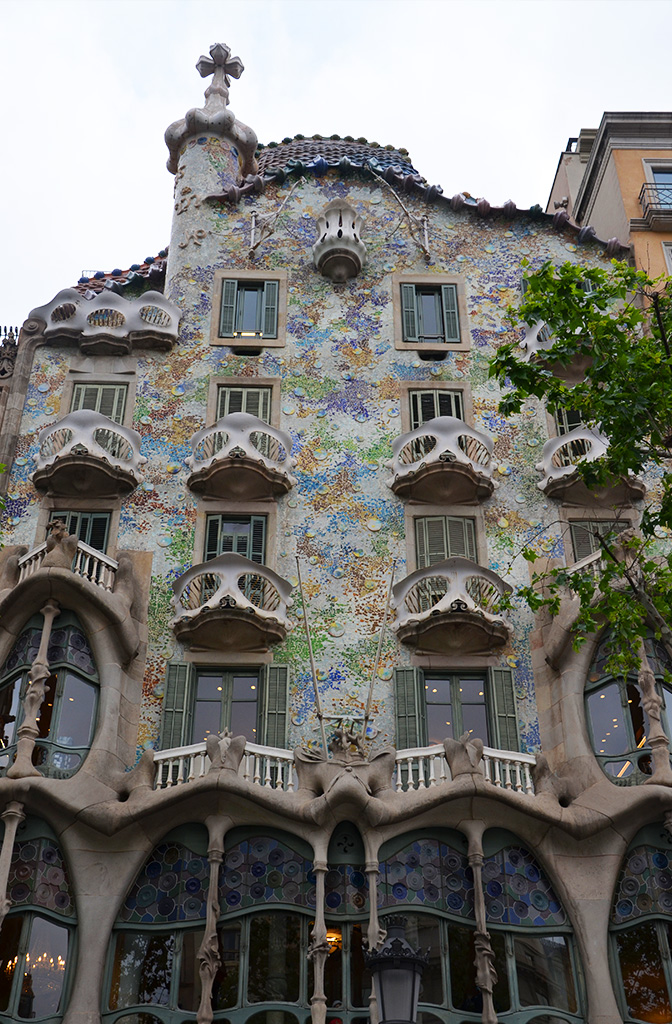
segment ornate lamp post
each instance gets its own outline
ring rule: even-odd
[[[402,917],[390,917],[386,920],[387,928],[387,938],[379,950],[365,953],[365,961],[371,973],[377,1002],[380,1024],[416,1024],[418,1001],[422,974],[430,955],[413,949],[405,939],[406,918]]]

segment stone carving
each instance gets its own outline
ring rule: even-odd
[[[228,729],[224,729],[220,734],[209,734],[206,738],[206,751],[211,763],[209,772],[227,769],[237,772],[245,751],[246,737],[242,735],[235,736]]]
[[[583,787],[582,780],[576,777],[576,773],[571,778],[562,778],[552,771],[546,757],[543,753],[536,753],[535,765],[530,769],[536,795],[550,794],[557,800],[561,807],[568,807]]]
[[[442,416],[430,420],[414,430],[392,440],[393,459],[386,463],[393,475],[386,484],[400,497],[437,502],[443,499],[458,503],[484,500],[492,495],[494,488],[492,462],[493,441],[489,436],[454,417]]]
[[[366,246],[361,240],[362,217],[344,200],[336,199],[329,204],[317,220],[318,238],[312,247],[314,264],[321,274],[329,278],[335,283],[341,283],[355,276],[360,272],[366,261]]]
[[[365,758],[360,748],[343,750],[341,744],[351,746],[343,730],[343,737],[334,744],[335,753],[331,759],[327,759],[323,752],[315,753],[301,747],[295,749],[294,758],[300,792],[325,799],[315,801],[310,810],[310,815],[315,818],[320,816],[329,804],[345,803],[357,808],[369,804],[371,797],[378,797],[392,790],[392,778],[395,767],[395,748],[387,747]]]
[[[14,329],[10,328],[8,332],[2,339],[0,346],[0,382],[12,376],[17,356],[18,346]]]
[[[18,826],[25,819],[23,803],[12,801],[7,804],[5,809],[0,816],[4,823],[4,833],[0,853],[0,930],[5,917],[11,908],[11,902],[8,896],[7,887],[15,838]]]
[[[51,522],[48,527],[49,533],[46,543],[46,554],[41,564],[40,568],[62,568],[71,570],[73,561],[77,550],[78,539],[76,535],[68,533],[64,520],[56,519]]]
[[[190,471],[188,485],[193,491],[211,496],[251,500],[272,497],[287,493],[297,482],[290,472],[296,462],[291,456],[292,439],[289,434],[247,413],[237,412],[220,418],[217,423],[194,434],[190,441],[193,454],[184,461]]]
[[[483,996],[482,1024],[497,1024],[497,1018],[493,1003],[493,991],[498,979],[494,964],[495,957],[490,940],[489,932],[477,929],[474,934],[474,946],[475,954],[474,965],[476,969],[476,984]]]
[[[454,779],[461,775],[476,775],[483,776],[481,762],[483,755],[484,745],[482,740],[478,738],[471,739],[469,732],[465,732],[459,739],[447,738],[444,741],[445,756],[450,768],[452,778]]]

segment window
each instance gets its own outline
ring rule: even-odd
[[[281,666],[247,667],[243,666],[215,668],[181,664],[168,665],[161,731],[161,749],[168,749],[202,742],[209,733],[218,733],[226,727],[236,735],[245,735],[249,740],[275,747],[284,748],[286,742],[288,698],[287,667]]]
[[[396,744],[398,749],[442,743],[445,738],[458,738],[468,731],[473,737],[482,739],[485,745],[510,750],[519,750],[517,713],[511,672],[507,669],[493,669],[477,673],[449,671],[441,672],[424,672],[419,669],[410,668],[395,670]]]
[[[218,386],[217,391],[217,409],[216,418],[219,419],[232,413],[243,412],[254,416],[266,423],[270,423],[272,387],[246,387]]]
[[[39,711],[38,730],[33,760],[40,772],[49,777],[64,778],[73,775],[81,765],[92,742],[97,710],[98,680],[92,653],[87,639],[73,615],[63,611],[54,621],[49,646],[49,662],[52,673],[46,683],[46,693]],[[42,622],[35,617],[16,642],[0,673],[0,772],[4,772],[13,762],[17,740],[17,731],[22,719],[22,702],[29,684],[30,666],[37,656],[42,630]]]
[[[206,522],[206,540],[204,557],[206,561],[228,552],[236,553],[262,564],[265,558],[266,534],[266,516],[247,516],[239,517],[222,514],[208,516]]]
[[[411,431],[433,419],[442,416],[450,416],[463,420],[464,416],[463,396],[461,391],[442,390],[441,389],[409,391]]]
[[[454,556],[461,556],[477,561],[475,520],[467,518],[448,516],[427,516],[415,518],[416,560],[418,570]]]
[[[619,784],[631,784],[645,781],[652,773],[651,752],[648,742],[650,723],[636,675],[616,678],[606,673],[605,666],[609,652],[609,636],[605,635],[599,644],[590,669],[585,691],[586,713],[594,751],[604,771],[611,780]],[[667,708],[672,706],[672,685],[664,680],[664,676],[672,667],[669,657],[663,645],[651,636],[644,641],[648,659],[656,677],[658,693],[663,697],[662,723],[667,733]]]
[[[461,340],[459,322],[457,286],[453,284],[438,285],[426,285],[407,283],[401,283],[403,339],[404,343],[443,344],[459,344]]]
[[[105,552],[108,544],[110,524],[110,512],[103,513],[59,510],[51,512],[50,523],[57,519],[65,522],[67,533],[76,535],[78,539],[99,551]]]
[[[223,279],[222,284],[219,330],[219,337],[226,338],[259,339],[278,338],[278,317],[279,283],[276,279],[263,281]]]
[[[128,390],[128,385],[94,384],[85,384],[75,383],[73,390],[71,405],[71,412],[83,409],[95,411],[107,417],[118,424],[123,424]]]
[[[668,209],[672,209],[672,167],[655,167],[651,168],[651,172],[656,189],[656,206]]]
[[[630,522],[626,520],[575,520],[570,523],[570,529],[574,559],[577,562],[598,552],[601,548],[598,537],[605,538],[630,527]]]

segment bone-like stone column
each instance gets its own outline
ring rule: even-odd
[[[220,910],[218,896],[220,867],[223,859],[224,847],[224,837],[229,820],[216,816],[211,816],[206,819],[209,835],[208,857],[209,863],[209,884],[207,902],[205,934],[197,953],[201,990],[200,1000],[197,1015],[197,1024],[211,1024],[213,1019],[212,1000],[212,986],[217,973],[221,966],[217,928]]]
[[[382,926],[378,917],[377,894],[377,888],[379,876],[379,862],[378,855],[379,845],[375,833],[367,832],[364,838],[366,853],[366,871],[369,887],[369,920],[367,934],[367,943],[370,950],[378,950],[387,937],[387,932]],[[371,1024],[378,1024],[379,1018],[375,989],[372,985],[369,1003],[369,1011]],[[375,841],[375,849],[372,847]]]
[[[308,959],[312,961],[314,978],[313,993],[310,999],[312,1024],[325,1024],[326,1018],[326,994],[324,990],[324,976],[326,961],[330,951],[327,935],[324,907],[325,901],[325,881],[327,870],[327,860],[316,857],[313,868],[316,878],[316,896],[315,919],[309,942]]]
[[[638,675],[638,681],[642,695],[644,707],[649,717],[650,726],[648,741],[652,751],[653,771],[648,783],[672,786],[672,769],[670,765],[670,743],[661,723],[661,712],[663,701],[657,690],[655,677],[649,664],[643,640],[639,648],[640,669]]]
[[[474,886],[474,905],[476,925],[475,940],[475,954],[476,984],[482,995],[483,1004],[482,1013],[482,1024],[497,1024],[498,1020],[494,1007],[493,990],[498,978],[494,965],[494,954],[487,929],[485,905],[482,876],[483,855],[482,838],[486,823],[482,821],[462,822],[461,827],[469,841],[468,860],[473,872]]]
[[[12,800],[7,806],[4,812],[0,815],[5,825],[2,846],[0,852],[0,928],[12,904],[7,895],[7,887],[13,849],[18,826],[24,819],[23,804]]]
[[[47,652],[54,619],[60,613],[60,606],[54,601],[49,599],[40,611],[43,616],[43,626],[38,654],[31,667],[30,674],[31,679],[23,703],[24,719],[17,732],[18,741],[16,759],[6,773],[9,778],[21,778],[41,775],[32,763],[32,756],[39,731],[37,723],[38,715],[46,693],[46,682],[51,674],[47,659]]]

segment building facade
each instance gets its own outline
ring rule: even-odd
[[[541,211],[444,194],[423,180],[405,151],[349,138],[297,137],[263,147],[227,106],[229,86],[243,65],[219,44],[196,65],[208,82],[204,102],[166,131],[175,196],[170,247],[128,269],[96,274],[31,310],[2,380],[6,513],[0,575],[1,1018],[58,1024],[358,1023],[377,1018],[362,948],[380,946],[390,915],[404,913],[408,941],[431,951],[420,999],[420,1024],[566,1024],[672,1020],[670,959],[672,808],[666,713],[649,718],[644,696],[663,693],[670,654],[652,637],[647,649],[649,678],[614,680],[604,673],[606,629],[573,650],[571,600],[554,620],[536,619],[510,592],[530,578],[520,550],[533,547],[545,563],[591,571],[597,532],[636,526],[645,481],[618,481],[597,496],[584,490],[575,463],[603,453],[608,440],[531,400],[517,417],[502,418],[487,362],[500,343],[516,337],[505,312],[520,297],[523,262],[565,261],[599,266],[628,249]],[[524,358],[542,358],[549,331],[535,324],[520,339]]]

